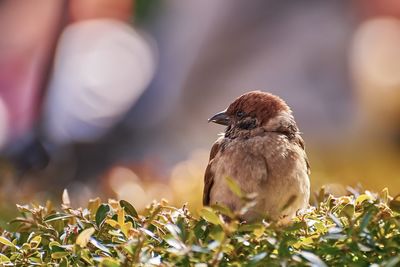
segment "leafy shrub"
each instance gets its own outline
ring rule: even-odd
[[[322,190],[317,197],[318,205],[297,216],[292,224],[287,226],[278,226],[264,221],[252,223],[240,223],[232,212],[223,207],[203,208],[198,216],[192,215],[186,206],[179,208],[169,206],[167,202],[152,203],[140,216],[131,204],[125,201],[101,203],[100,199],[91,200],[86,208],[74,209],[70,207],[68,196],[64,194],[62,208],[56,211],[49,201],[46,205],[16,206],[22,215],[11,222],[17,226],[15,231],[0,230],[0,266],[83,266],[87,265],[110,266],[291,266],[368,266],[374,263],[383,266],[396,266],[400,264],[400,201],[396,198],[391,198],[385,189],[379,195],[367,191],[362,194],[355,192],[351,195],[336,198],[326,194]]]

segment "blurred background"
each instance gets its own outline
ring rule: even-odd
[[[92,197],[126,199],[141,210],[154,199],[165,198],[177,206],[187,202],[193,211],[201,206],[203,176],[211,146],[223,127],[206,123],[209,117],[224,108],[239,95],[250,90],[267,91],[281,96],[291,107],[306,142],[312,170],[311,180],[313,191],[325,184],[333,193],[342,194],[347,186],[362,185],[366,189],[379,190],[387,186],[393,195],[400,192],[400,2],[396,0],[349,0],[327,1],[305,0],[292,1],[272,0],[233,1],[123,0],[0,0],[0,141],[2,156],[0,164],[0,226],[15,212],[15,203],[43,202],[47,199],[59,200],[63,189],[68,188],[73,206],[84,205]]]

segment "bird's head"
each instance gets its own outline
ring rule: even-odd
[[[231,103],[227,109],[212,116],[208,121],[227,126],[226,132],[236,132],[236,133],[252,131],[254,129],[262,128],[265,131],[279,131],[284,127],[292,125],[293,131],[297,131],[297,129],[290,109],[286,103],[279,97],[266,92],[256,91],[252,91],[238,97],[233,103]]]

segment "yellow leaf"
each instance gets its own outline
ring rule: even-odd
[[[86,247],[87,243],[88,243],[90,238],[93,234],[95,231],[96,230],[92,227],[87,229],[86,229],[81,232],[78,236],[76,240],[76,244],[83,248]]]
[[[7,263],[11,262],[10,261],[10,259],[5,255],[0,253],[0,264]]]
[[[51,241],[48,246],[49,246],[51,250],[53,246],[61,246],[61,244],[59,242],[55,241]]]
[[[125,222],[125,212],[123,208],[120,208],[118,211],[118,223],[121,227]]]
[[[120,263],[116,260],[112,258],[105,258],[101,261],[100,266],[103,267],[119,267],[120,265]]]
[[[362,194],[358,196],[355,202],[356,205],[362,204],[363,202],[367,200],[372,200],[373,202],[374,198],[370,195],[364,194]]]
[[[128,222],[121,226],[121,230],[124,234],[127,238],[128,237],[129,229],[130,231],[133,227],[132,222]]]
[[[16,246],[10,241],[4,237],[1,237],[0,235],[0,243],[7,246],[13,247],[15,248]]]
[[[257,238],[261,237],[264,233],[265,229],[263,226],[261,226],[257,228],[253,231],[253,233]]]
[[[104,222],[110,225],[115,228],[117,228],[119,225],[120,224],[116,221],[112,219],[108,219]]]
[[[98,208],[101,204],[101,199],[98,197],[94,199],[90,199],[88,205],[88,209],[90,212],[90,216],[93,218],[95,218],[96,212]]]
[[[55,252],[51,254],[51,257],[54,259],[60,259],[64,257],[69,255],[69,252],[64,252],[60,251],[62,252]]]
[[[223,246],[223,252],[228,253],[226,254],[231,254],[235,249],[235,247],[234,246],[230,244],[227,244]]]

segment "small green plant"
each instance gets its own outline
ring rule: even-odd
[[[9,223],[16,226],[16,230],[12,232],[0,229],[0,266],[193,266],[199,267],[208,266],[369,266],[374,263],[380,266],[398,266],[400,262],[400,200],[389,196],[386,189],[379,194],[368,192],[335,198],[321,191],[316,197],[318,205],[298,215],[290,226],[279,226],[262,221],[251,223],[242,223],[237,219],[237,215],[225,207],[217,206],[212,208],[206,207],[199,212],[199,216],[192,215],[186,206],[178,208],[169,205],[166,201],[151,203],[145,211],[139,215],[131,204],[123,200],[101,203],[100,199],[90,200],[87,207],[75,209],[71,207],[67,193],[63,197],[63,203],[60,209],[55,209],[49,201],[46,205],[16,206],[22,215]]]

